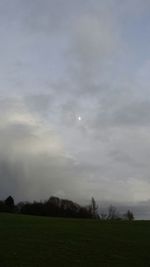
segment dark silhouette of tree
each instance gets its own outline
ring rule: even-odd
[[[132,212],[129,210],[124,214],[120,214],[114,206],[110,205],[108,209],[108,212],[102,211],[99,216],[100,220],[126,220],[130,221],[134,220],[134,216]]]
[[[118,212],[116,208],[117,207],[115,207],[111,205],[110,205],[108,209],[108,214],[107,219],[109,220],[113,220],[120,219],[119,213]]]
[[[88,205],[87,207],[80,207],[78,215],[79,218],[92,218],[91,213],[91,208],[90,210]]]
[[[108,218],[108,217],[107,213],[103,212],[101,212],[99,217],[101,221],[102,220],[107,220]]]
[[[61,202],[61,209],[64,217],[79,217],[80,205],[79,205],[76,203],[72,201],[65,199],[64,198]]]
[[[9,212],[13,212],[14,211],[15,203],[14,205],[14,200],[12,196],[8,196],[10,197],[6,198],[5,203],[6,208],[7,206],[7,211]]]
[[[134,216],[132,212],[129,210],[124,214],[124,219],[129,221],[133,221],[134,220]]]
[[[4,201],[0,201],[0,212],[6,212],[7,210],[7,208]]]
[[[35,215],[42,216],[44,215],[44,211],[43,206],[44,204],[41,202],[35,202],[31,203],[25,203],[21,208],[20,212],[24,214]]]
[[[66,199],[61,199],[57,197],[51,196],[46,202],[20,203],[22,204],[17,206],[19,212],[23,214],[37,215],[44,216],[57,217],[84,218],[92,218],[91,211],[90,209],[89,211],[89,207],[83,207],[76,203],[70,200]]]
[[[19,202],[16,206],[16,210],[19,214],[20,213],[22,208],[24,207],[25,203],[23,201]]]
[[[91,202],[90,205],[86,206],[81,206],[75,202],[72,201],[67,199],[63,199],[53,196],[50,197],[47,201],[43,202],[39,202],[35,201],[31,203],[32,202],[21,202],[19,203],[15,206],[14,200],[12,196],[10,196],[4,201],[0,200],[0,212],[15,212],[23,214],[35,215],[42,216],[57,217],[78,218],[100,219],[101,220],[124,220],[133,221],[134,217],[133,213],[129,210],[124,214],[120,215],[115,207],[111,205],[108,209],[108,212],[100,212],[100,214],[98,214],[98,206],[94,197],[91,198]]]
[[[52,198],[51,196],[45,204],[45,211],[48,216],[52,216],[56,217],[60,216],[60,209],[61,203],[61,199],[57,198],[59,197],[52,196]]]
[[[90,204],[91,209],[91,213],[93,218],[98,218],[98,206],[93,196],[91,199],[91,206]]]

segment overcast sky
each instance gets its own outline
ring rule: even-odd
[[[35,200],[45,199],[52,195],[63,197],[82,202],[86,202],[93,196],[99,201],[121,203],[137,205],[137,203],[149,203],[150,195],[150,56],[150,0],[85,0],[0,0],[0,199],[12,194],[16,200]]]

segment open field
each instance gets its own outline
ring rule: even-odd
[[[63,267],[82,266],[91,267],[95,266],[116,267],[128,267],[133,266],[146,267],[150,266],[150,221],[139,221],[131,223],[125,222],[116,222],[112,223],[108,222],[101,222],[92,220],[64,219],[49,218],[6,214],[0,214],[0,267],[50,267],[59,266]]]

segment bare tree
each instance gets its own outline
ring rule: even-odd
[[[133,221],[134,220],[134,216],[132,212],[129,210],[124,214],[124,219],[129,221]]]
[[[107,213],[103,212],[102,212],[100,214],[100,220],[107,220],[107,216],[108,218]]]
[[[115,207],[111,205],[108,209],[108,214],[107,219],[109,220],[113,220],[121,218],[120,217],[118,212],[116,208],[117,207]]]
[[[98,206],[93,196],[91,199],[91,206],[90,204],[91,209],[91,213],[93,218],[98,218],[99,217],[98,214]]]

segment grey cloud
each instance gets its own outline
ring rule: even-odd
[[[148,172],[149,168],[148,159],[146,165],[139,168],[134,162],[140,162],[140,152],[144,161],[148,158],[146,154],[148,150],[146,139],[140,139],[135,130],[134,134],[121,132],[112,131],[112,129],[103,129],[105,137],[111,132],[111,137],[106,141],[100,139],[96,140],[91,136],[87,138],[80,134],[80,129],[75,125],[69,129],[67,124],[60,127],[56,122],[52,130],[49,124],[51,122],[48,120],[41,124],[42,113],[34,113],[34,101],[29,113],[28,104],[22,98],[19,100],[11,99],[3,102],[3,111],[6,103],[7,109],[7,113],[3,120],[6,123],[1,122],[0,132],[1,136],[0,143],[1,151],[0,155],[1,167],[1,181],[3,188],[3,195],[11,191],[19,201],[21,194],[24,198],[33,199],[46,198],[50,194],[55,194],[61,192],[68,197],[81,200],[89,198],[94,195],[99,199],[108,199],[112,202],[115,198],[118,202],[121,197],[125,202],[129,198],[132,200],[148,196],[149,184]],[[126,157],[122,156],[121,151],[124,151]],[[130,162],[127,169],[124,165]],[[143,142],[145,147],[141,153]],[[135,192],[141,191],[140,196]],[[117,155],[114,149],[118,149]],[[132,183],[131,177],[135,177]],[[68,112],[68,105],[65,111]],[[134,135],[136,133],[136,141]],[[113,186],[109,186],[113,183]]]
[[[1,137],[0,142],[0,175],[1,193],[4,197],[7,194],[13,194],[18,200],[22,198],[33,199],[39,198],[43,199],[47,197],[51,194],[54,194],[58,192],[64,192],[64,195],[70,196],[76,199],[77,188],[82,181],[80,171],[77,167],[74,159],[68,155],[56,134],[50,129],[45,129],[44,125],[40,123],[42,121],[32,114],[28,113],[28,108],[24,110],[25,103],[20,98],[20,105],[21,109],[19,111],[17,106],[17,117],[15,117],[16,111],[16,105],[13,105],[14,98],[3,102],[3,104],[9,102],[11,109],[7,108],[7,115],[3,119],[5,123],[0,125],[0,133]],[[78,197],[80,196],[81,192],[79,192]],[[27,119],[31,117],[31,121]],[[22,109],[25,111],[22,113]]]
[[[147,168],[147,163],[148,165],[147,160],[146,162],[144,158],[144,161],[134,155],[132,155],[129,151],[125,150],[122,151],[118,149],[119,150],[114,150],[110,151],[110,157],[112,157],[117,163],[120,162],[127,166],[127,168],[132,168],[137,169],[138,172],[141,168],[143,170]]]
[[[22,198],[29,199],[47,198],[51,194],[60,194],[78,200],[86,201],[93,195],[99,200],[114,202],[137,202],[149,199],[150,186],[149,165],[150,148],[149,139],[149,104],[150,100],[149,87],[149,67],[148,50],[144,51],[138,58],[137,48],[132,56],[133,49],[131,42],[129,26],[137,26],[132,24],[133,20],[137,21],[136,11],[140,16],[141,21],[149,5],[147,1],[127,1],[123,3],[117,0],[96,1],[57,1],[20,1],[16,0],[11,3],[7,0],[0,2],[1,21],[0,34],[1,39],[0,48],[0,88],[1,92],[0,105],[0,186],[2,195],[14,194],[18,200]],[[79,115],[83,120],[78,120]],[[136,63],[134,57],[136,53]]]
[[[50,94],[35,94],[33,95],[29,95],[24,97],[24,100],[26,104],[28,109],[32,112],[38,113],[38,114],[46,116],[46,115],[52,108],[53,104],[53,100],[54,100],[52,95]]]
[[[119,110],[116,111],[114,115],[114,121],[119,124],[125,124],[133,126],[138,125],[136,126],[148,125],[149,127],[150,117],[149,118],[150,110],[150,101],[146,100],[144,101],[146,102],[139,102],[132,103],[123,107]]]
[[[143,0],[145,1],[139,0],[134,0],[130,1],[128,0],[125,2],[121,2],[117,0],[116,2],[115,0],[115,4],[118,4],[119,9],[121,12],[121,14],[132,15],[137,16],[142,15],[146,12],[147,13],[150,7],[150,4],[148,0]]]
[[[116,100],[116,104],[110,107],[104,104],[100,105],[99,106],[97,110],[97,116],[95,116],[95,118],[92,123],[95,128],[100,126],[100,128],[102,124],[105,127],[149,127],[150,117],[149,118],[150,108],[150,104],[149,100],[146,100],[142,102],[134,101],[130,103],[124,101],[120,103],[117,103],[117,98]]]
[[[26,194],[24,190],[25,188],[25,180],[22,180],[21,184],[20,181],[20,177],[22,177],[23,173],[21,165],[16,163],[17,162],[13,163],[9,162],[9,159],[5,159],[1,158],[0,161],[0,183],[1,191],[0,193],[1,199],[5,198],[6,196],[11,194],[15,196],[17,192],[17,197],[19,198],[23,197],[24,198]]]

